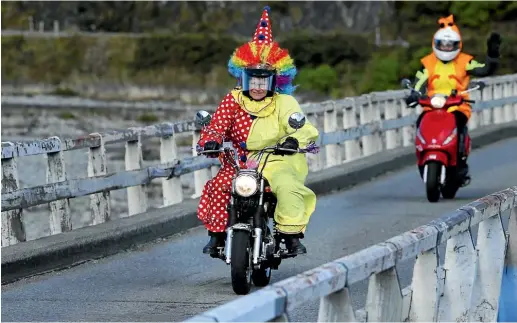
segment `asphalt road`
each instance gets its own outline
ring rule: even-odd
[[[232,291],[229,275],[229,268],[221,261],[203,255],[201,251],[208,238],[203,228],[196,228],[158,243],[149,244],[137,250],[127,252],[65,270],[23,280],[2,287],[2,321],[180,321],[237,297]],[[469,160],[473,179],[470,185],[460,190],[455,200],[432,204],[427,202],[423,185],[417,174],[416,167],[409,167],[339,193],[320,197],[304,241],[309,253],[283,262],[278,271],[273,271],[273,282],[283,279],[382,241],[430,221],[444,214],[485,195],[517,184],[517,138],[511,138],[474,151]],[[307,304],[291,315],[291,321],[316,321],[318,301]],[[357,308],[363,307],[367,288],[365,282],[352,286],[352,297]],[[398,267],[400,282],[403,288],[410,283],[412,266],[411,261]]]

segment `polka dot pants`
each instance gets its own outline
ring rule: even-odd
[[[231,195],[231,181],[235,171],[231,167],[224,165],[219,171],[217,175],[206,183],[203,190],[201,199],[197,209],[198,217],[209,231],[216,232],[223,232],[225,231],[228,219],[227,204],[229,203]]]

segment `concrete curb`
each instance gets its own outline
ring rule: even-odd
[[[64,268],[91,259],[105,257],[136,246],[199,226],[201,222],[197,219],[196,210],[199,199],[185,201],[177,205],[151,210],[145,213],[67,232],[2,248],[2,285],[19,279],[48,271]],[[415,163],[415,148],[411,146],[383,152],[356,160],[346,164],[337,166],[309,174],[306,184],[317,194],[326,194],[368,181],[387,172],[397,170]],[[472,149],[490,144],[503,139],[517,136],[517,121],[504,124],[496,125],[474,130],[471,134],[473,140]]]

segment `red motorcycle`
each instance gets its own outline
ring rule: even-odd
[[[425,113],[416,132],[415,140],[417,163],[421,177],[426,185],[426,192],[428,201],[437,202],[441,195],[446,199],[453,199],[460,187],[468,185],[470,180],[464,178],[457,166],[458,162],[457,149],[458,144],[466,145],[465,156],[469,155],[471,147],[471,140],[466,126],[464,136],[458,136],[454,114],[447,112],[448,108],[466,103],[475,103],[475,101],[466,99],[461,95],[477,90],[482,90],[486,84],[482,82],[471,82],[471,88],[458,94],[456,90],[452,90],[449,96],[438,94],[431,97],[425,96],[412,88],[410,80],[404,79],[402,83],[403,87],[410,89],[420,95],[418,102],[422,107],[429,107],[433,109]],[[460,137],[465,138],[461,143]]]

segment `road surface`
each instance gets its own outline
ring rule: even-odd
[[[229,267],[222,262],[202,254],[201,250],[208,238],[203,228],[195,228],[187,232],[174,236],[164,241],[147,245],[139,249],[88,263],[65,270],[23,280],[2,287],[2,321],[180,321],[237,297],[232,290],[229,275]],[[517,138],[511,138],[474,151],[469,160],[473,179],[470,185],[460,190],[455,200],[432,204],[427,202],[423,185],[414,166],[392,173],[342,192],[320,197],[304,241],[308,254],[284,261],[278,271],[273,271],[272,283],[278,281],[380,242],[432,220],[444,214],[485,195],[517,184]],[[316,321],[318,301],[307,304],[290,316],[292,321]],[[363,307],[366,294],[366,282],[353,285],[351,291],[356,308]],[[410,283],[412,265],[411,261],[398,267],[402,288]]]

